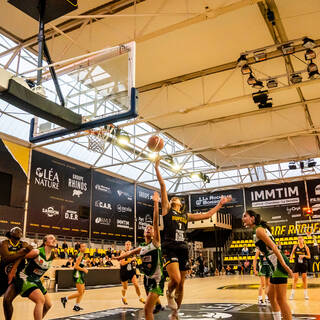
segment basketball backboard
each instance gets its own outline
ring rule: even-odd
[[[81,131],[98,127],[102,127],[108,124],[132,118],[137,116],[137,93],[135,89],[135,42],[126,44],[101,50],[82,56],[53,63],[57,74],[59,84],[65,100],[65,108],[80,115],[82,120],[81,125],[74,129],[67,129],[46,120],[36,117],[31,121],[30,136],[30,141],[35,143]],[[39,94],[44,94],[46,98],[58,104],[59,101],[52,78],[47,66],[43,66],[43,70],[42,83],[40,88],[35,88]],[[22,73],[22,76],[30,81],[34,81],[36,76],[36,69]]]

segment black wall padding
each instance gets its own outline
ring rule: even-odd
[[[40,95],[33,92],[29,89],[20,84],[11,78],[9,81],[9,86],[8,90],[0,93],[0,98],[17,107],[18,108],[42,118],[48,121],[69,129],[75,129],[81,125],[82,120],[82,116],[49,100],[45,98]]]

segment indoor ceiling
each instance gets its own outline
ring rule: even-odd
[[[213,174],[218,171],[233,170],[298,159],[319,157],[320,103],[319,79],[308,80],[307,65],[304,55],[306,49],[302,47],[302,38],[306,36],[314,40],[317,57],[312,61],[320,66],[320,3],[316,0],[149,0],[103,0],[80,0],[78,9],[46,25],[46,38],[53,62],[58,61],[132,41],[137,42],[136,69],[136,85],[139,89],[139,118],[122,124],[123,128],[129,131],[133,123],[150,124],[154,129],[152,133],[159,132],[183,146],[177,151],[166,152],[176,157],[184,155],[183,164],[187,165],[187,154],[196,155],[200,161],[204,160],[208,167],[202,165],[201,170]],[[18,44],[0,52],[0,59],[6,59],[8,68],[22,47],[36,54],[38,23],[3,0],[0,0],[0,32]],[[248,75],[243,75],[237,61],[241,54],[246,51],[254,77],[265,81],[270,78],[278,78],[278,87],[269,89],[268,97],[272,98],[273,108],[259,109],[251,94],[258,91],[247,84]],[[97,156],[91,162],[98,167],[105,167],[109,170],[114,165],[120,165],[122,159],[131,161],[143,171],[139,177],[142,181],[151,182],[155,179],[153,171],[148,172],[149,163],[125,156],[117,163],[100,164]],[[297,51],[293,54],[284,56],[279,48],[279,44],[294,40],[292,44]],[[267,47],[267,59],[256,63],[253,58],[253,51]],[[287,78],[294,72],[301,72],[302,82],[293,85]],[[166,170],[163,174],[177,180],[172,184],[182,183],[181,175]],[[142,131],[136,136],[146,141],[150,132]],[[268,10],[273,13],[275,19],[268,19]],[[176,191],[189,189],[175,187]],[[199,169],[193,164],[192,170]]]

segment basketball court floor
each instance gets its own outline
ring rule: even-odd
[[[214,277],[190,279],[186,280],[185,292],[185,296],[179,317],[181,319],[212,319],[257,320],[271,320],[272,318],[270,307],[257,307],[257,296],[258,278],[251,276],[221,276],[219,277]],[[139,303],[133,287],[129,286],[127,296],[129,305],[124,307],[121,302],[120,286],[117,286],[108,288],[87,290],[83,300],[80,305],[85,309],[79,313],[72,311],[74,301],[68,302],[65,310],[60,303],[60,298],[68,294],[67,292],[50,293],[53,305],[45,319],[58,319],[62,320],[73,319],[83,320],[90,319],[109,319],[107,320],[143,319],[143,305]],[[294,319],[320,319],[320,305],[319,301],[320,291],[320,278],[315,279],[313,278],[308,280],[310,285],[309,294],[309,300],[304,300],[303,295],[303,290],[299,284],[297,291],[295,300],[289,302],[294,314]],[[30,301],[24,298],[18,297],[14,303],[14,315],[13,320],[22,320],[32,319],[33,305]],[[169,311],[165,310],[156,315],[154,319],[168,319]],[[166,299],[162,297],[162,303],[166,305]],[[291,280],[288,287],[288,295],[289,292]],[[1,315],[3,312],[1,302]]]

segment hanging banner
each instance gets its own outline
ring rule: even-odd
[[[246,201],[247,209],[252,209],[262,216],[263,220],[267,221],[273,230],[273,234],[277,236],[282,235],[292,235],[296,234],[296,221],[300,221],[305,219],[303,216],[303,207],[307,206],[306,199],[306,195],[304,183],[302,180],[297,182],[260,186],[245,189]]]
[[[219,212],[232,214],[236,218],[241,218],[244,211],[244,204],[243,193],[242,189],[232,189],[230,190],[219,191],[215,192],[202,194],[191,194],[191,212],[193,213],[200,212],[204,212],[209,210],[213,208],[219,203],[221,196],[232,196],[232,201],[227,204],[220,209]]]
[[[315,180],[306,180],[308,193],[309,199],[309,204],[313,211],[313,219],[320,219],[320,180],[319,179],[315,179]]]
[[[59,235],[88,237],[90,209],[90,194],[91,170],[37,151],[33,151],[32,158],[30,183],[29,206],[27,224],[27,231],[37,233],[51,233]]]
[[[133,238],[134,230],[134,186],[132,183],[97,172],[93,172],[93,178],[92,211],[92,218],[91,222],[92,230],[92,238],[117,239],[121,238],[125,240],[126,238],[131,239]]]
[[[137,222],[136,226],[137,230],[137,235],[138,241],[141,241],[142,238],[143,240],[144,230],[147,225],[152,225],[153,223],[153,202],[152,197],[154,193],[154,190],[150,189],[137,185],[136,192],[136,202],[137,200],[136,209],[136,216]]]
[[[26,193],[27,179],[29,163],[30,149],[26,147],[13,143],[4,139],[0,139],[0,230],[8,230],[15,226],[23,227],[24,215],[24,210]]]

